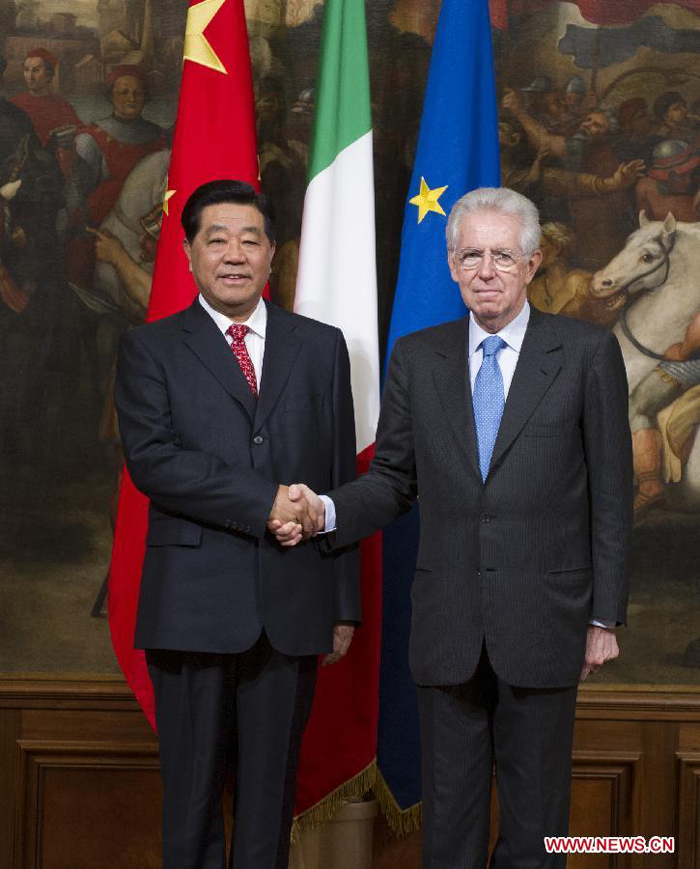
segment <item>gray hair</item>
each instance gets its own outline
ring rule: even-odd
[[[521,223],[521,234],[520,243],[523,254],[529,258],[539,248],[540,240],[539,212],[534,203],[520,193],[505,187],[498,188],[482,187],[469,192],[463,196],[453,205],[448,219],[446,231],[448,252],[455,251],[461,219],[467,214],[472,214],[482,211],[492,211],[517,217]]]
[[[606,119],[608,131],[609,134],[616,134],[619,130],[619,120],[617,115],[613,110],[609,108],[595,107],[589,111],[586,117],[591,114],[602,114]]]

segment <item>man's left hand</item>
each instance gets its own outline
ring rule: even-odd
[[[619,650],[614,630],[591,625],[588,628],[584,663],[580,677],[580,681],[585,681],[589,674],[595,673],[607,661],[616,659],[619,655]]]
[[[354,626],[346,623],[341,623],[334,626],[333,639],[333,652],[326,655],[322,661],[322,666],[328,666],[337,662],[345,656],[351,644],[355,628]]]

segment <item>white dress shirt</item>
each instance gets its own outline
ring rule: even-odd
[[[507,399],[529,320],[530,314],[530,306],[526,300],[523,308],[513,320],[496,333],[507,345],[497,354],[497,361],[502,374],[505,400]],[[490,337],[492,333],[487,332],[478,325],[474,317],[469,316],[468,347],[469,369],[472,395],[474,391],[476,377],[483,361],[483,351],[480,345],[486,338]]]
[[[261,297],[257,306],[245,323],[249,330],[244,339],[248,353],[254,368],[259,393],[262,378],[267,318],[267,311],[265,303]],[[231,336],[226,333],[233,322],[228,316],[217,311],[211,307],[200,293],[198,298],[199,302],[206,312],[210,315],[230,346],[233,340]]]

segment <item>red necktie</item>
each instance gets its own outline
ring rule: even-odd
[[[250,357],[244,340],[245,336],[249,330],[248,326],[244,324],[232,324],[227,331],[227,334],[231,336],[232,340],[231,348],[239,363],[245,377],[248,383],[252,394],[257,397],[258,393],[256,376],[253,364]]]

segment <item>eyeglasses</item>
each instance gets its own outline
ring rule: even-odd
[[[525,256],[510,250],[502,250],[498,249],[488,252],[483,250],[471,248],[456,250],[453,255],[456,263],[465,271],[470,271],[480,267],[485,255],[489,253],[493,266],[497,271],[506,273],[514,271],[518,264]]]

